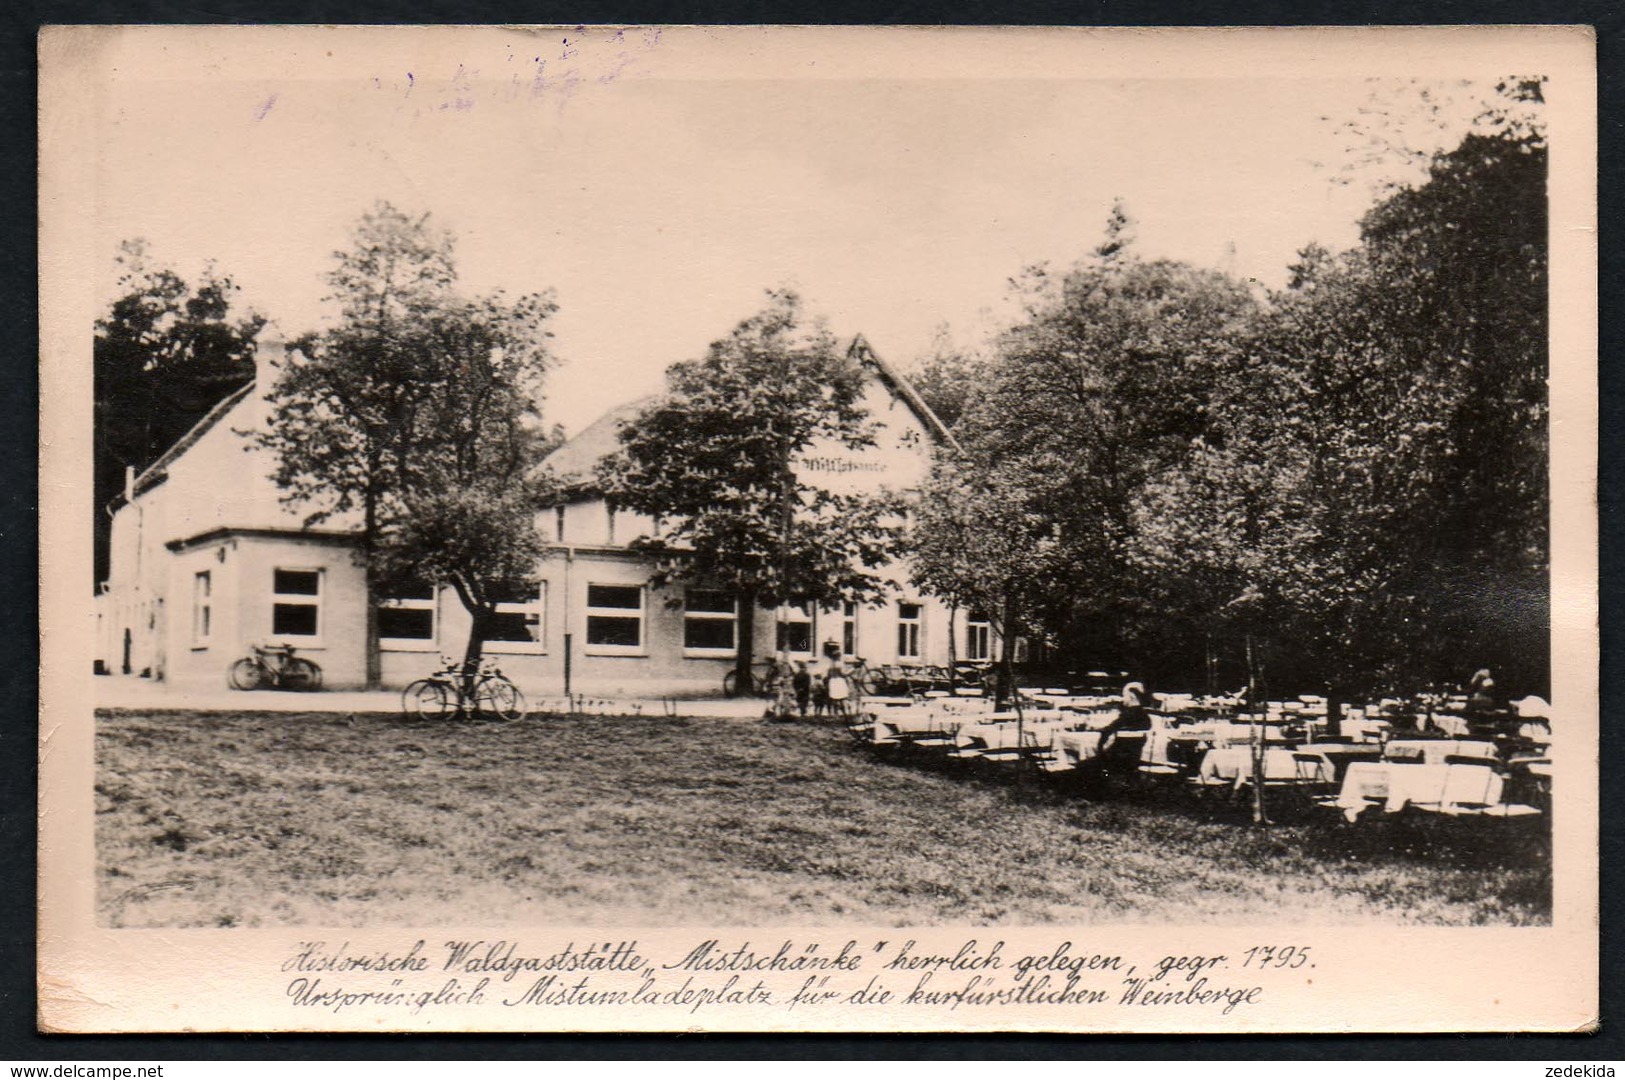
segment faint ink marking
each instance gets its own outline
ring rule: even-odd
[[[256,122],[262,121],[272,108],[278,99],[279,94],[273,93],[255,110],[254,118]]]
[[[177,878],[136,886],[124,891],[118,898],[120,902],[128,902],[145,900],[161,892],[172,890],[191,890],[196,884],[196,879],[188,878]]]

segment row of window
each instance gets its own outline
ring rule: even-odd
[[[639,653],[644,649],[645,589],[638,585],[588,584],[586,600],[586,647],[601,654]],[[318,639],[322,628],[323,578],[320,570],[277,568],[273,572],[271,633],[274,638]],[[684,651],[698,656],[731,656],[737,647],[738,604],[734,595],[720,590],[690,589],[684,594]],[[379,635],[382,647],[413,648],[437,641],[437,604],[435,587],[426,583],[400,589],[379,604]],[[514,651],[540,651],[543,644],[545,590],[539,585],[501,597],[486,640]],[[811,656],[815,651],[812,610],[806,603],[782,608],[777,625],[777,651]],[[922,657],[923,606],[905,601],[897,605],[897,658],[905,660]],[[192,636],[195,648],[208,646],[212,631],[212,579],[209,570],[194,575]],[[973,612],[967,622],[967,660],[991,659],[991,628],[985,617]],[[856,654],[858,608],[851,602],[844,604],[841,619],[841,645],[844,655]]]

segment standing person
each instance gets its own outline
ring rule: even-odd
[[[835,718],[842,719],[846,717],[852,694],[852,683],[838,659],[832,659],[831,665],[825,679],[826,696]]]
[[[811,678],[811,693],[815,718],[822,718],[828,710],[829,703],[828,692],[828,675],[832,664],[825,652],[819,652],[814,658],[809,667]]]
[[[806,721],[811,696],[812,684],[812,677],[805,660],[797,662],[795,670],[792,676],[792,685],[797,709],[800,719]]]
[[[787,720],[791,717],[794,704],[791,675],[786,657],[781,652],[773,658],[766,676],[767,680],[766,690],[773,703],[767,709],[767,719]]]

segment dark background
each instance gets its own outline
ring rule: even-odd
[[[0,12],[0,140],[8,167],[0,171],[0,306],[1,410],[12,418],[0,447],[0,568],[9,598],[0,612],[0,873],[0,1060],[261,1060],[774,1058],[1109,1059],[1526,1059],[1562,1064],[1625,1059],[1618,974],[1622,969],[1618,899],[1625,848],[1619,832],[1622,793],[1608,784],[1621,762],[1619,733],[1608,726],[1623,677],[1612,600],[1620,583],[1622,403],[1625,380],[1618,301],[1622,258],[1613,238],[1619,222],[1625,2],[1526,2],[1522,0],[1336,2],[1332,0],[1147,0],[1066,4],[1057,0],[903,0],[888,4],[833,0],[717,0],[679,4],[633,0],[524,5],[507,0],[213,0],[191,4],[178,0],[40,0],[14,3]],[[345,1036],[264,1035],[42,1036],[35,1031],[35,850],[37,676],[37,300],[36,149],[35,34],[50,23],[448,23],[723,23],[1107,25],[1591,24],[1597,31],[1600,103],[1600,495],[1602,591],[1602,846],[1601,1031],[1592,1035],[1289,1037],[707,1035],[655,1036]]]

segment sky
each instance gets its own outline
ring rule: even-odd
[[[1013,316],[1006,282],[1033,262],[1065,266],[1097,244],[1114,199],[1125,200],[1143,256],[1179,258],[1279,286],[1296,251],[1310,241],[1347,248],[1373,196],[1369,178],[1338,184],[1352,146],[1338,124],[1357,115],[1379,83],[1393,90],[1406,66],[1353,63],[1339,52],[1316,64],[1314,47],[1264,48],[1252,64],[1096,32],[913,32],[442,30],[181,31],[159,28],[118,31],[99,40],[84,69],[97,81],[94,169],[99,295],[111,297],[117,243],[143,236],[154,259],[192,275],[209,259],[242,286],[241,300],[292,336],[324,324],[325,273],[359,215],[381,198],[452,231],[466,290],[554,291],[556,370],[544,412],[573,433],[613,406],[659,389],[666,365],[697,355],[761,305],[765,289],[790,284],[843,340],[861,332],[881,355],[906,369],[929,350],[940,325],[968,346]]]

